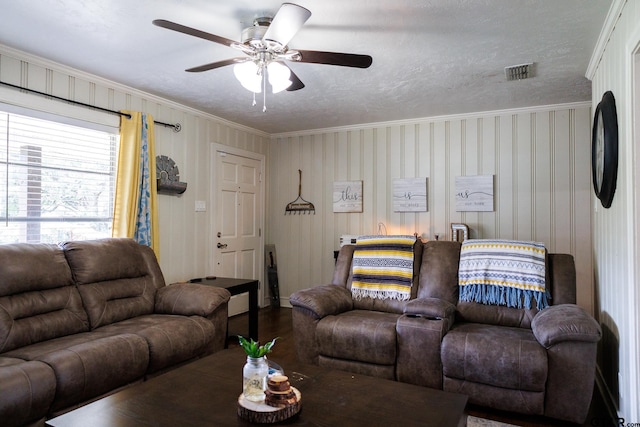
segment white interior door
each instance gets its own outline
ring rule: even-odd
[[[216,151],[215,158],[216,183],[214,241],[216,257],[216,275],[224,277],[262,280],[262,234],[261,230],[262,202],[261,161],[256,159],[221,151]],[[229,316],[248,311],[248,294],[233,296],[229,304]],[[260,286],[259,301],[262,301],[263,286]]]

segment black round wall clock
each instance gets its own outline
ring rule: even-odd
[[[615,99],[611,90],[604,93],[601,102],[597,105],[594,117],[594,121],[592,135],[592,175],[595,194],[600,200],[604,208],[610,208],[616,188],[618,161],[618,130],[617,113],[615,103]]]

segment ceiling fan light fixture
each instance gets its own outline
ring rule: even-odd
[[[262,77],[260,73],[259,74],[260,69],[257,64],[252,61],[247,61],[234,65],[234,75],[244,88],[254,93],[261,93],[262,89],[261,90]]]
[[[270,62],[267,67],[268,75],[269,82],[272,87],[272,90],[274,94],[282,91],[288,88],[292,83],[290,79],[291,73],[290,69],[286,66],[278,62]]]
[[[263,111],[266,109],[266,91],[267,78],[274,94],[284,90],[297,91],[306,87],[294,72],[284,65],[284,61],[289,61],[333,65],[346,67],[367,68],[373,63],[370,55],[306,50],[290,50],[287,45],[311,16],[311,12],[304,7],[291,3],[283,3],[273,18],[266,16],[256,18],[251,27],[243,29],[240,42],[163,19],[157,19],[152,21],[156,26],[217,43],[240,51],[247,56],[220,60],[199,66],[186,69],[187,72],[203,72],[235,64],[234,74],[242,86],[254,94],[254,106],[256,93],[264,93]]]

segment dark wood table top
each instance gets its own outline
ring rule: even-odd
[[[236,348],[222,351],[128,388],[48,421],[47,425],[55,427],[90,426],[95,427],[182,426],[237,426],[252,425],[237,416],[237,400],[242,391],[242,368],[246,360],[243,349]],[[292,385],[300,390],[302,395],[302,410],[297,416],[278,424],[317,426],[414,426],[455,427],[459,425],[467,400],[465,396],[408,384],[311,366],[311,365],[282,366]]]
[[[229,277],[217,277],[212,279],[202,278],[195,278],[190,280],[189,282],[202,284],[224,288],[235,291],[231,295],[247,292],[253,288],[258,289],[258,279],[227,278]]]

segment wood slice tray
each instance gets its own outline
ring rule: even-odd
[[[237,411],[238,415],[245,420],[254,423],[274,423],[286,420],[299,413],[302,405],[300,391],[293,386],[292,389],[296,395],[297,401],[295,404],[281,407],[273,407],[261,402],[255,402],[247,400],[242,393],[239,397]]]

